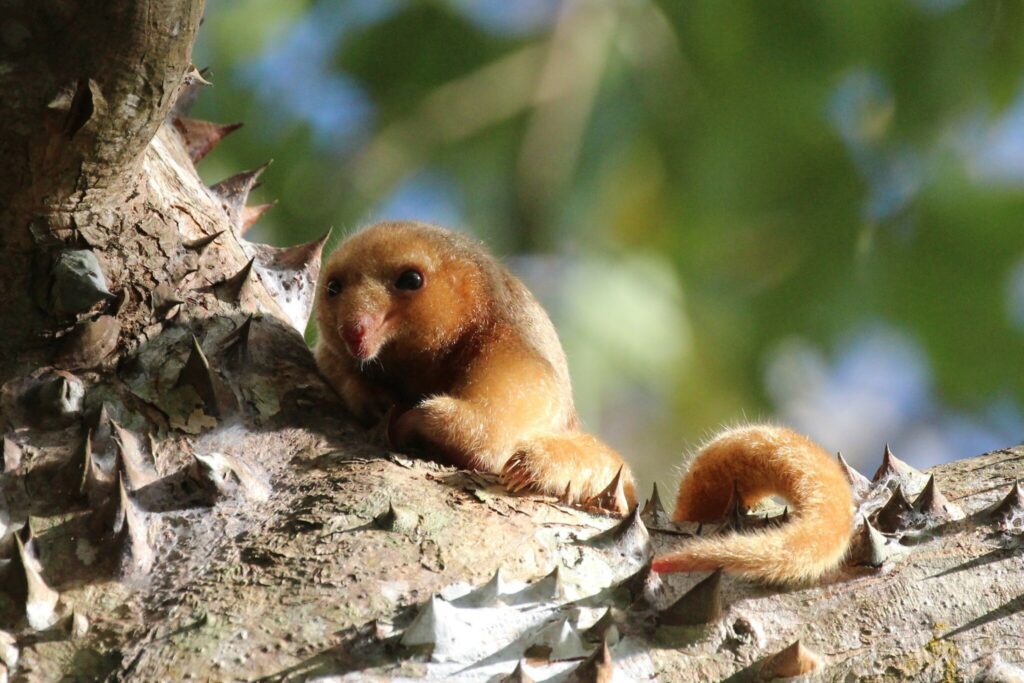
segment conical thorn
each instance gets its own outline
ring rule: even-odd
[[[882,567],[892,554],[886,537],[871,525],[870,521],[866,520],[859,529],[852,545],[850,559],[854,564],[876,568]]]
[[[24,600],[26,617],[30,627],[36,630],[40,630],[50,627],[56,620],[55,609],[60,595],[46,583],[40,572],[38,559],[28,545],[23,542],[21,536],[16,534],[15,538],[16,552],[12,562],[9,583],[16,597]]]
[[[135,491],[153,482],[156,478],[156,471],[144,458],[138,440],[135,435],[116,422],[112,420],[113,437],[116,447],[116,467],[115,472],[120,474],[124,477],[126,485],[131,491]]]
[[[173,317],[176,308],[186,302],[178,296],[175,286],[167,281],[159,285],[150,292],[150,303],[154,314],[157,319],[167,319]]]
[[[112,435],[112,428],[109,408],[108,404],[105,400],[101,405],[98,411],[92,417],[89,427],[93,432],[93,442],[95,447],[104,450]]]
[[[429,646],[433,648],[435,655],[442,654],[438,650],[457,642],[462,633],[457,624],[455,607],[435,594],[424,605],[401,637],[401,645],[408,647],[418,647]]]
[[[115,513],[112,531],[116,545],[121,553],[120,562],[120,571],[123,576],[147,574],[153,566],[154,555],[148,543],[146,526],[136,505],[129,495],[122,475],[118,481],[118,505]]]
[[[224,280],[209,286],[208,291],[212,291],[217,298],[226,303],[237,305],[241,304],[250,287],[250,276],[255,258],[248,261],[237,273]]]
[[[535,635],[534,644],[526,649],[523,656],[530,657],[537,655],[552,662],[578,659],[586,655],[588,649],[584,644],[573,622],[574,618],[571,613],[545,627]]]
[[[763,679],[782,678],[788,678],[805,675],[816,671],[822,667],[822,659],[818,654],[803,645],[802,641],[798,640],[791,645],[764,661],[760,669],[760,674]]]
[[[506,592],[505,583],[500,565],[489,580],[453,602],[460,607],[492,607],[502,604],[502,595]]]
[[[747,509],[744,504],[742,495],[738,480],[734,480],[733,487],[725,512],[725,517],[723,523],[716,529],[716,533],[728,533],[742,531],[746,529],[749,525],[747,519]]]
[[[195,101],[201,88],[212,85],[206,77],[210,74],[208,67],[200,70],[193,64],[186,73],[178,90],[172,112],[176,115],[180,116],[188,113]]]
[[[871,481],[866,477],[850,465],[844,457],[841,452],[837,452],[837,458],[838,462],[848,482],[855,497],[861,499],[866,496],[871,487]]]
[[[998,502],[986,511],[988,517],[1000,523],[1004,524],[1018,520],[1024,520],[1024,493],[1021,488],[1019,480],[1015,480],[1012,486],[1006,495]]]
[[[276,200],[267,203],[250,206],[244,206],[241,212],[239,233],[244,236],[262,217],[265,213],[276,206],[278,202]]]
[[[952,519],[956,516],[954,513],[955,509],[953,505],[936,487],[934,475],[930,475],[923,489],[913,503],[913,507],[916,512],[925,516],[931,521],[940,521]]]
[[[561,565],[556,564],[553,570],[539,581],[533,587],[544,602],[561,601],[566,599],[566,589],[561,574]]]
[[[721,585],[722,569],[718,569],[699,582],[671,605],[657,614],[657,623],[662,626],[695,626],[713,623],[719,620],[722,615]]]
[[[74,495],[81,500],[86,501],[93,505],[99,504],[109,493],[113,482],[110,476],[106,474],[97,466],[93,457],[92,443],[93,439],[93,430],[89,428],[79,448],[77,456],[69,464],[70,470],[68,475],[69,487],[73,487]]]
[[[419,520],[418,516],[413,510],[402,507],[396,507],[391,500],[389,501],[387,510],[374,518],[374,522],[379,528],[390,531],[396,531],[402,533],[408,533],[414,530],[418,524]]]
[[[502,598],[502,603],[518,605],[532,603],[550,604],[563,602],[567,599],[566,588],[563,580],[561,566],[556,564],[553,570],[546,575],[530,583],[520,591]]]
[[[213,371],[196,337],[192,334],[190,353],[180,372],[174,387],[178,388],[186,385],[192,387],[203,402],[206,412],[212,415],[218,415],[217,400],[214,375]]]
[[[249,194],[255,186],[259,177],[272,162],[269,161],[257,168],[239,173],[216,184],[210,188],[211,192],[221,200],[222,207],[229,215],[234,225],[240,226],[242,211],[247,202]]]
[[[226,336],[222,344],[222,349],[225,354],[229,354],[235,361],[244,361],[248,359],[249,355],[249,341],[254,315],[250,313],[245,320],[233,331]]]
[[[781,514],[772,517],[765,513],[763,523],[764,527],[768,527],[781,526],[789,521],[789,517],[788,506],[786,506]]]
[[[211,72],[208,66],[200,69],[194,64],[191,64],[183,79],[183,81],[187,83],[194,82],[204,86],[213,86],[213,82],[207,79]]]
[[[624,491],[623,472],[624,466],[620,465],[614,477],[606,487],[587,501],[587,505],[591,507],[612,512],[616,514],[626,514],[629,509],[629,503]]]
[[[186,145],[192,163],[196,164],[216,147],[225,137],[241,127],[243,123],[227,124],[217,124],[212,122],[184,117],[175,117],[173,121],[174,126],[182,136]]]
[[[645,523],[649,526],[657,527],[666,525],[670,523],[671,519],[665,509],[660,498],[658,487],[656,481],[652,487],[652,494],[644,506],[641,515]]]
[[[900,480],[919,472],[908,464],[895,456],[887,443],[883,453],[882,463],[876,471],[871,481],[874,486],[894,478]]]
[[[875,524],[880,531],[887,533],[896,533],[907,529],[915,514],[911,505],[907,500],[904,494],[902,485],[897,485],[886,504],[876,513]]]
[[[218,239],[217,238],[225,232],[223,229],[214,233],[197,238],[193,240],[181,243],[183,247],[188,250],[198,252],[202,252],[208,246]]]
[[[20,529],[18,530],[17,535],[22,542],[27,547],[34,547],[33,544],[36,538],[31,516],[28,516]]]
[[[639,506],[634,506],[629,515],[613,527],[597,534],[586,541],[587,544],[595,547],[613,550],[623,556],[646,561],[652,554],[649,534],[640,516]]]
[[[307,243],[285,248],[276,248],[263,245],[252,246],[246,250],[255,257],[257,269],[263,286],[278,304],[294,328],[301,333],[305,330],[315,301],[316,284],[320,271],[322,250],[330,234],[329,230],[319,238]]]
[[[300,271],[306,269],[315,264],[319,272],[318,267],[323,248],[333,231],[329,229],[324,234],[312,241],[289,247],[275,248],[269,248],[259,254],[258,259],[261,265],[276,270]]]
[[[102,94],[98,92],[94,93],[94,89],[99,90],[98,84],[93,79],[81,78],[77,82],[75,90],[69,103],[62,129],[63,133],[70,139],[92,118],[96,110],[97,100],[102,100]]]
[[[651,557],[635,572],[620,582],[616,587],[616,592],[625,592],[628,603],[639,607],[650,606],[658,602],[664,589],[664,584],[659,574],[653,571],[653,557]]]

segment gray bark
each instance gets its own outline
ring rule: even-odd
[[[509,496],[493,478],[387,453],[378,434],[357,431],[318,374],[297,328],[307,314],[322,241],[279,251],[245,241],[244,228],[258,213],[244,205],[256,171],[204,188],[192,164],[227,131],[185,119],[182,104],[199,86],[185,74],[203,3],[183,0],[78,3],[9,2],[2,34],[0,148],[7,162],[0,181],[0,427],[4,435],[0,509],[0,672],[18,680],[96,679],[169,680],[301,679],[320,676],[499,679],[521,662],[536,679],[697,681],[769,678],[770,658],[798,640],[822,659],[815,675],[825,680],[1016,680],[1010,663],[1024,659],[1020,637],[1024,604],[1017,508],[1006,515],[986,512],[1020,475],[1023,450],[1009,450],[936,468],[936,482],[953,504],[901,512],[888,503],[897,483],[918,503],[924,477],[897,467],[864,492],[861,513],[890,532],[857,549],[843,571],[811,587],[780,589],[713,577],[675,609],[669,607],[703,577],[644,578],[650,552],[683,543],[697,528],[670,524],[655,508],[623,524],[618,533],[587,540],[617,521],[535,496]],[[615,616],[615,629],[597,637],[590,624],[606,613]],[[957,505],[967,516],[943,519]]]

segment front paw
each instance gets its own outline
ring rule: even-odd
[[[379,422],[395,405],[393,398],[385,391],[356,382],[348,382],[342,387],[341,394],[346,406],[360,424],[366,427],[371,427]]]
[[[445,396],[438,396],[423,401],[415,407],[400,414],[394,413],[388,421],[388,440],[392,447],[400,451],[417,451],[426,457],[463,468],[478,469],[487,469],[476,456],[478,452],[476,436],[481,431],[478,425],[456,399]]]
[[[422,448],[444,444],[446,428],[457,421],[457,405],[453,399],[443,396],[438,396],[423,401],[413,408],[402,412],[394,411],[390,417],[388,427],[389,444],[398,449]]]
[[[420,430],[420,425],[423,419],[423,411],[417,407],[403,412],[394,409],[388,416],[387,433],[387,439],[391,448],[401,451],[416,447],[419,440],[417,436]]]

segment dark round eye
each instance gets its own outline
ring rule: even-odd
[[[418,271],[411,269],[401,272],[395,283],[396,288],[403,290],[416,290],[422,287],[424,282],[423,275]]]
[[[332,298],[337,295],[341,292],[341,283],[336,279],[330,279],[326,285],[326,289],[328,297]]]

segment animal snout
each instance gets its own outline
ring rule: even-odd
[[[382,324],[381,317],[368,314],[363,314],[348,321],[342,325],[341,334],[343,340],[351,353],[358,358],[366,359],[374,354],[380,340],[380,328]]]
[[[342,332],[342,336],[346,344],[351,348],[357,348],[361,346],[369,328],[365,321],[359,321],[354,323],[344,326]]]
[[[360,347],[370,331],[371,324],[367,317],[361,317],[353,323],[343,326],[341,330],[341,338],[344,339],[349,348],[355,349]]]

